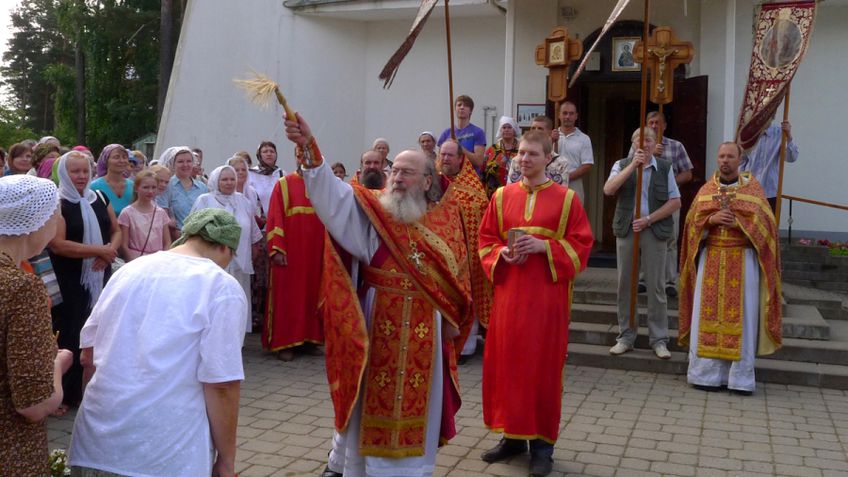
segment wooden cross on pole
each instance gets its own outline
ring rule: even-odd
[[[569,38],[567,28],[563,27],[556,27],[543,43],[536,46],[535,57],[536,64],[544,66],[549,69],[548,82],[548,94],[547,99],[555,103],[558,111],[559,103],[567,98],[568,69],[571,62],[579,59],[583,52],[582,42]]]
[[[678,65],[690,63],[694,56],[695,50],[691,42],[678,40],[671,27],[663,26],[655,28],[647,43],[647,61],[644,52],[645,48],[642,41],[637,42],[633,52],[635,61],[647,65],[651,78],[650,98],[653,103],[660,105],[669,104],[673,99],[673,72]]]

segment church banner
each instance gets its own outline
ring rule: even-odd
[[[762,4],[754,26],[754,42],[748,80],[740,113],[736,136],[737,142],[746,150],[753,148],[760,135],[770,124],[774,114],[785,96],[790,83],[807,50],[816,12],[816,2],[812,0]]]

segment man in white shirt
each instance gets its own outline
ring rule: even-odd
[[[590,138],[576,127],[576,122],[578,118],[578,113],[576,105],[569,101],[565,101],[560,107],[559,115],[560,127],[553,132],[552,138],[556,147],[556,152],[567,160],[566,172],[568,176],[568,187],[575,191],[581,202],[585,204],[583,181],[583,176],[589,173],[594,163],[592,144]]]
[[[240,383],[244,378],[241,353],[247,316],[247,300],[240,284],[224,270],[237,247],[241,229],[233,216],[221,209],[205,209],[189,215],[174,249],[136,259],[120,269],[107,285],[81,332],[82,362],[91,378],[75,420],[69,459],[75,475],[83,477],[112,473],[129,476],[234,476]]]

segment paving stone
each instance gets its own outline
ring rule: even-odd
[[[694,476],[696,471],[694,467],[687,465],[683,465],[665,462],[653,462],[651,465],[651,470],[660,474],[679,476]]]
[[[685,383],[685,376],[655,375],[650,373],[568,366],[566,370],[563,416],[557,443],[553,476],[577,475],[642,477],[649,475],[724,476],[801,475],[832,477],[848,475],[848,395],[845,391],[760,383],[756,396],[742,398],[725,393],[714,395],[694,390]],[[257,476],[294,477],[318,475],[326,463],[335,421],[321,358],[282,363],[260,350],[258,336],[252,334],[246,339],[245,368],[248,380],[243,383],[237,438],[237,472],[244,477]],[[501,436],[488,431],[482,423],[481,359],[477,356],[460,369],[463,404],[458,422],[458,435],[438,453],[435,476],[527,476],[528,455],[491,465],[480,460],[480,453],[494,446]],[[75,412],[60,418],[47,419],[49,448],[67,448]]]

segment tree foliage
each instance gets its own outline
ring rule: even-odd
[[[77,130],[78,104],[85,104],[85,143],[95,151],[109,143],[130,144],[134,139],[155,130],[159,68],[159,28],[160,0],[21,0],[11,19],[13,32],[0,69],[2,81],[11,97],[6,107],[8,117],[19,116],[18,127],[38,133],[58,136],[64,144],[74,144]],[[78,101],[76,86],[75,52],[78,47],[84,59],[84,103]]]

